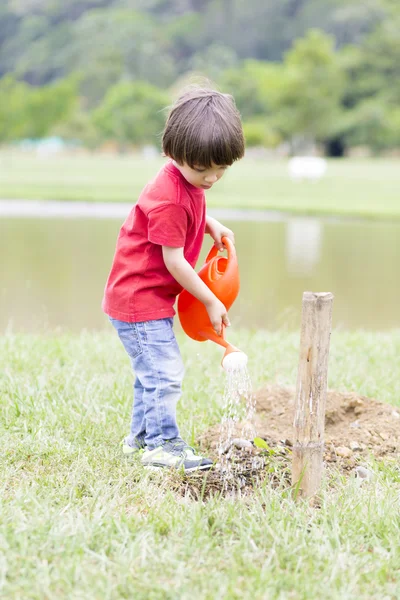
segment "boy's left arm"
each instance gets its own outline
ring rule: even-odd
[[[235,242],[234,233],[228,228],[212,217],[208,215],[206,217],[206,227],[205,232],[209,234],[214,240],[214,244],[219,250],[223,250],[224,246],[222,242],[222,237],[227,237],[231,240],[234,245]]]

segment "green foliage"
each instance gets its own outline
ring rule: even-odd
[[[258,437],[254,437],[254,446],[258,448],[267,451],[268,454],[272,455],[276,453],[276,451],[270,447],[266,441],[262,438]]]
[[[236,68],[228,69],[223,75],[220,80],[221,88],[233,94],[235,98],[237,105],[244,119],[256,116],[263,116],[271,114],[272,108],[272,104],[278,91],[284,84],[282,68],[278,63],[270,63],[262,61],[249,60],[243,62]]]
[[[348,47],[342,51],[342,65],[348,76],[343,102],[347,110],[342,125],[342,134],[344,138],[350,145],[359,144],[368,145],[377,150],[389,147],[396,147],[400,145],[399,111],[398,107],[400,103],[400,39],[398,33],[400,26],[400,11],[392,14],[391,19],[381,24],[372,35],[368,37],[360,47]]]
[[[203,19],[202,15],[191,11],[181,15],[177,18],[170,20],[163,24],[166,38],[170,40],[171,48],[171,54],[178,67],[180,75],[189,68],[188,62],[195,53],[206,48],[203,38],[202,32],[204,28]],[[217,37],[218,43],[222,43]]]
[[[82,75],[82,92],[91,105],[96,104],[107,92],[109,87],[122,80],[143,80],[161,87],[172,83],[176,76],[174,64],[168,53],[168,41],[158,29],[148,15],[126,10],[116,10],[111,12],[106,10],[97,10],[85,14],[73,27],[73,41],[69,59],[70,68],[78,70]]]
[[[0,142],[6,142],[29,137],[36,138],[45,136],[55,124],[66,118],[72,109],[76,99],[76,83],[74,79],[65,80],[55,84],[39,88],[35,88],[23,82],[18,82],[10,76],[6,76],[0,82]]]
[[[400,110],[397,106],[393,106],[382,101],[378,98],[372,98],[361,101],[357,104],[355,108],[346,112],[340,122],[340,133],[349,146],[369,146],[376,151],[391,148],[399,147],[400,143]]]
[[[64,120],[53,128],[52,132],[64,139],[73,142],[77,142],[82,144],[89,149],[94,149],[101,143],[101,136],[94,124],[90,114],[78,107],[70,114],[68,118]]]
[[[145,82],[122,82],[112,87],[106,95],[102,105],[93,113],[93,121],[105,139],[115,139],[123,146],[129,144],[142,144],[147,143],[158,144],[157,136],[161,133],[165,120],[164,108],[169,104],[170,99],[167,94],[155,87]]]
[[[398,110],[400,95],[400,8],[395,0],[273,0],[267,2],[231,0],[79,0],[4,0],[0,7],[0,76],[11,75],[15,80],[42,88],[79,73],[79,93],[82,110],[73,117],[65,117],[71,110],[58,110],[70,131],[81,128],[82,139],[92,145],[101,132],[104,137],[105,127],[97,131],[97,118],[89,125],[89,112],[103,105],[111,89],[122,82],[146,82],[161,90],[170,89],[194,72],[218,83],[222,89],[233,94],[244,119],[249,143],[274,146],[278,141],[315,140],[323,144],[335,138],[344,146],[365,144],[377,150],[399,147]],[[18,139],[29,118],[7,118],[7,128],[3,115],[1,139]],[[32,98],[30,130],[39,132],[49,129],[45,123],[37,125],[38,106],[51,104],[53,115],[56,110],[46,91],[46,98]],[[12,91],[18,115],[22,87],[14,86]],[[135,133],[135,140],[144,137]]]
[[[0,63],[0,72],[13,72],[18,78],[22,78],[31,84],[42,85],[68,75],[70,71],[67,66],[72,43],[72,27],[69,21],[52,24],[48,17],[42,14],[33,14],[20,19],[19,26],[14,35],[6,38],[2,46],[2,54],[4,58]]]
[[[264,3],[257,0],[182,0],[174,3],[169,0],[60,0],[4,0],[0,9],[0,41],[1,47],[0,72],[13,72],[35,84],[42,84],[86,67],[89,73],[93,71],[93,64],[101,64],[102,58],[112,47],[124,62],[124,75],[136,69],[139,56],[141,61],[153,60],[149,82],[164,86],[166,78],[180,76],[189,69],[194,55],[207,53],[208,46],[216,43],[230,49],[233,54],[241,59],[279,60],[295,39],[303,36],[311,28],[318,28],[334,34],[339,43],[357,43],[379,23],[383,20],[387,12],[387,0],[367,0],[362,4],[357,0],[300,0],[270,0]],[[133,44],[137,54],[130,53]],[[137,73],[136,78],[143,79],[143,74]]]
[[[249,120],[243,122],[243,129],[247,147],[257,146],[261,146],[275,148],[282,140],[278,132],[271,122],[271,120],[265,117],[256,117],[256,118]]]
[[[67,118],[73,109],[76,99],[76,81],[73,79],[69,79],[47,86],[32,89],[27,97],[26,110],[27,136],[34,138],[44,137],[54,125]]]
[[[18,82],[11,76],[5,76],[0,82],[0,143],[10,141],[21,138],[25,135],[26,123],[26,101],[28,90],[28,85],[22,82]]]
[[[232,48],[228,47],[216,42],[207,47],[205,50],[197,53],[190,59],[189,64],[190,69],[203,74],[212,80],[218,80],[226,70],[236,65],[238,61],[237,56]]]
[[[308,139],[321,141],[332,133],[335,129],[336,120],[340,117],[341,104],[340,103],[344,88],[345,78],[338,59],[334,50],[334,40],[319,31],[311,30],[304,39],[298,40],[286,55],[283,67],[283,83],[273,99],[277,126],[285,137],[303,136]]]

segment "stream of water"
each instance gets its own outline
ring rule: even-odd
[[[235,465],[233,464],[235,448],[241,448],[246,452],[246,448],[251,449],[251,444],[256,434],[254,421],[256,406],[250,377],[247,367],[225,370],[226,375],[223,399],[223,414],[220,429],[220,437],[218,446],[219,460],[218,466],[227,485],[233,478],[237,476]]]

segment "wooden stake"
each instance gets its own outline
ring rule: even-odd
[[[292,460],[292,483],[296,492],[296,498],[312,498],[319,489],[322,477],[324,444],[324,433],[329,346],[332,318],[333,294],[329,293],[322,293],[304,292],[302,303],[302,315],[299,362],[295,404],[294,429],[294,442]]]

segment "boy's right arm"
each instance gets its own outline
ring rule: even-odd
[[[178,283],[201,302],[205,305],[208,314],[213,327],[218,335],[222,335],[222,324],[229,327],[230,323],[226,309],[222,302],[215,296],[204,282],[200,278],[184,257],[184,249],[164,246],[162,246],[163,259],[167,269]]]

